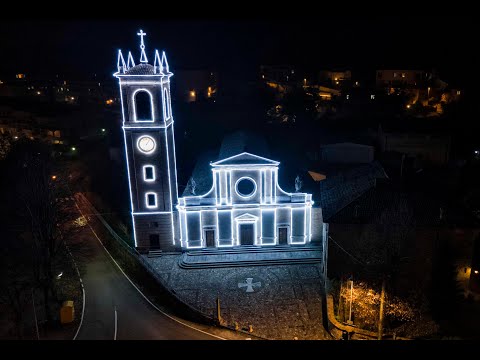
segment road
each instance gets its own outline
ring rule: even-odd
[[[151,340],[156,339],[168,340],[179,339],[202,340],[214,340],[222,338],[206,332],[205,326],[198,325],[198,330],[192,327],[190,322],[186,325],[172,319],[155,309],[130,282],[110,257],[100,242],[93,228],[87,225],[70,241],[83,243],[87,247],[88,259],[83,265],[84,269],[82,277],[85,293],[85,307],[82,324],[79,329],[76,339],[83,340]],[[83,207],[80,202],[75,207],[82,215]],[[81,311],[77,310],[78,317]]]

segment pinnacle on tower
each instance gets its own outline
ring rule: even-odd
[[[144,41],[143,37],[148,34],[144,33],[142,29],[141,28],[139,33],[136,34],[139,35],[141,38],[141,45],[140,43],[141,53],[140,62],[143,63],[148,63],[148,60],[146,56],[145,49]]]
[[[133,57],[130,51],[129,50],[128,56],[127,69],[131,69],[130,68],[135,66],[135,61],[134,63]]]
[[[162,74],[164,73],[164,69],[160,57],[158,50],[155,50],[154,70],[154,73],[157,74]]]
[[[161,61],[162,67],[163,67],[165,72],[168,73],[169,73],[169,67],[166,56],[164,50],[162,53],[162,57]]]
[[[118,51],[118,55],[117,68],[118,72],[123,72],[124,74],[126,70],[126,66],[125,61],[122,54],[121,50]]]

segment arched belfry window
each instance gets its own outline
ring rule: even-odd
[[[169,97],[167,88],[164,88],[164,108],[165,120],[169,119],[171,117],[171,113]]]
[[[154,120],[153,110],[152,103],[153,105],[152,97],[151,93],[146,90],[137,90],[134,94],[133,98],[134,102],[134,121],[141,122],[153,122]]]

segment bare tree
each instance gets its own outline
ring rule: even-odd
[[[49,149],[39,145],[27,145],[17,151],[15,155],[14,169],[13,173],[16,177],[16,192],[15,196],[18,200],[19,212],[31,231],[33,255],[33,275],[35,281],[43,291],[45,312],[48,321],[52,320],[52,313],[50,309],[50,298],[55,299],[54,274],[54,259],[62,242],[59,227],[59,215],[56,200],[56,190],[55,181],[51,174],[52,161]]]
[[[399,275],[402,249],[408,246],[409,237],[413,234],[415,227],[415,220],[413,210],[406,197],[402,196],[383,211],[380,217],[380,224],[383,225],[384,239],[386,245],[385,250],[385,267],[384,271],[394,289],[396,288],[396,283]]]
[[[0,303],[6,304],[14,316],[14,320],[17,336],[20,340],[23,337],[24,312],[27,305],[30,292],[34,286],[31,268],[31,253],[26,236],[16,236],[11,232],[4,231],[2,237],[2,245],[0,248],[0,270],[1,274],[0,279]]]
[[[11,144],[10,140],[7,136],[3,135],[0,135],[0,160],[5,158],[10,150],[11,146]]]

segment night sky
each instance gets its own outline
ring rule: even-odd
[[[275,19],[163,19],[156,21],[152,19],[127,20],[101,19],[73,19],[69,21],[3,20],[0,25],[0,44],[1,50],[0,77],[11,77],[16,73],[23,72],[32,77],[47,77],[57,74],[80,79],[96,74],[107,79],[115,70],[117,49],[132,50],[137,61],[139,57],[137,32],[140,27],[147,33],[146,39],[147,53],[151,62],[154,48],[165,50],[173,70],[184,68],[212,68],[220,70],[233,71],[242,76],[254,76],[260,64],[288,64],[313,68],[348,68],[367,73],[378,68],[437,68],[444,80],[462,84],[469,80],[471,70],[479,61],[475,54],[474,19],[469,17],[403,17],[321,16],[317,18],[306,18],[302,21],[285,18]]]

